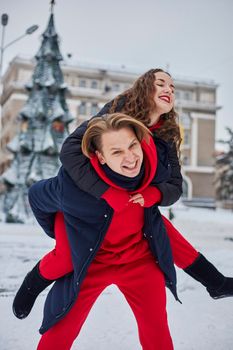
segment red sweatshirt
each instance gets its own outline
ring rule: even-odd
[[[147,193],[148,206],[150,206],[150,199],[155,201],[155,191],[157,196],[159,191],[154,187],[148,187],[154,176],[157,165],[157,154],[153,140],[151,139],[149,145],[143,140],[142,145],[144,155],[145,175],[143,182],[140,188],[133,192],[127,192],[126,190],[119,187],[109,180],[100,165],[97,158],[95,156],[90,160],[93,166],[100,177],[114,189],[102,197],[108,202],[112,200],[126,204],[121,207],[121,210],[115,211],[107,233],[100,249],[95,258],[98,262],[109,264],[122,264],[131,262],[152,254],[149,249],[147,240],[143,238],[144,215],[144,209],[141,205],[128,202],[129,195],[135,193]],[[114,196],[114,198],[109,197]]]

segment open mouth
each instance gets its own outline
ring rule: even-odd
[[[160,99],[168,103],[170,103],[171,100],[169,96],[165,95],[161,95],[163,96],[159,96]]]
[[[132,164],[128,165],[123,165],[122,168],[127,171],[132,172],[138,169],[138,164],[139,164],[138,160],[136,161]]]

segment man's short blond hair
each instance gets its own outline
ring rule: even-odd
[[[149,142],[149,138],[151,134],[149,130],[144,124],[130,116],[126,115],[122,113],[114,113],[112,114],[106,114],[100,117],[96,117],[90,120],[88,124],[87,130],[86,130],[82,140],[82,146],[81,144],[83,154],[89,158],[97,151],[101,152],[102,148],[102,135],[110,131],[117,131],[124,128],[128,128],[132,130],[135,134],[140,143],[143,139],[147,142]]]

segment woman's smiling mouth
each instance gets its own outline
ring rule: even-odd
[[[171,101],[170,97],[166,95],[163,95],[159,96],[160,99],[168,103],[172,102]]]

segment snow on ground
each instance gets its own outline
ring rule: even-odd
[[[0,223],[0,320],[1,324],[0,331],[0,350],[35,350],[40,336],[38,331],[42,317],[43,307],[46,291],[39,297],[31,314],[24,320],[19,320],[15,318],[11,310],[13,297],[24,276],[34,265],[39,258],[53,246],[53,240],[47,237],[37,225],[17,225]],[[174,343],[175,350],[233,350],[233,298],[214,300],[210,298],[204,288],[182,271],[178,270],[178,290],[182,305],[175,300],[168,290],[168,313],[170,328]],[[87,321],[84,326],[80,335],[71,350],[137,350],[141,349],[138,340],[136,323],[126,302],[115,286],[110,286],[101,295],[91,312]],[[233,276],[233,212],[221,210],[194,209],[179,207],[174,209],[175,215],[174,224],[194,245],[198,249],[224,273]]]

